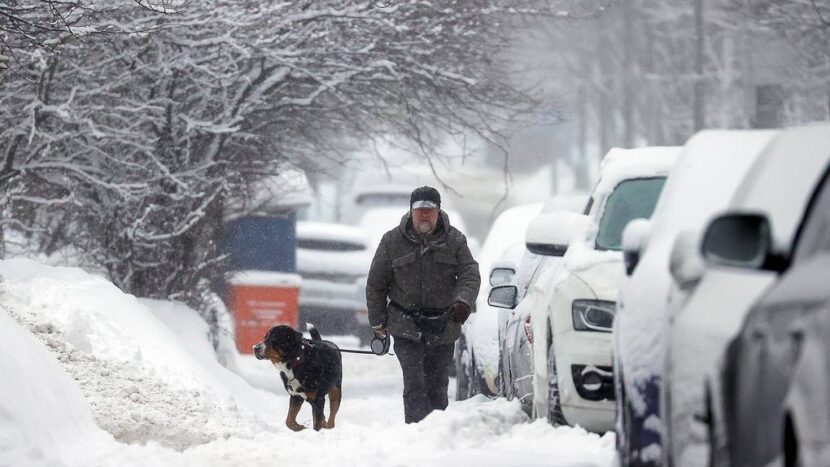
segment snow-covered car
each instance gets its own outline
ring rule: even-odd
[[[357,185],[352,191],[351,196],[351,205],[348,210],[344,213],[346,222],[350,224],[359,224],[361,218],[365,212],[372,209],[385,208],[397,208],[401,213],[408,209],[411,192],[414,186],[406,185],[398,183],[384,183],[378,184]]]
[[[542,306],[549,300],[550,285],[570,242],[583,235],[588,227],[587,218],[579,213],[563,211],[541,214],[529,226],[526,234],[527,258],[534,262],[533,273],[524,291],[515,285],[492,288],[488,301],[490,305],[507,309],[507,318],[500,330],[500,355],[499,378],[501,393],[509,399],[517,398],[521,403],[524,410],[530,415],[532,408],[533,387],[532,383],[533,357],[532,351],[533,335],[531,327],[531,311]],[[494,298],[499,295],[504,297],[500,303]],[[588,198],[583,198],[582,207],[586,204]],[[515,297],[521,297],[520,302]]]
[[[753,307],[737,337],[728,345],[721,372],[723,394],[719,399],[723,408],[712,413],[721,415],[723,429],[709,431],[715,436],[715,464],[725,466],[774,465],[778,459],[784,459],[784,465],[830,466],[830,371],[830,289],[826,286],[830,273],[830,244],[827,229],[830,224],[830,172],[825,171],[799,228],[792,253],[776,251],[770,232],[776,232],[777,226],[763,214],[735,213],[722,216],[711,225],[703,244],[703,255],[714,264],[751,269],[762,269],[783,274]],[[813,149],[829,151],[830,143]]]
[[[302,280],[298,299],[300,323],[312,322],[325,334],[355,334],[362,338],[370,337],[365,295],[365,286],[372,255],[367,243],[366,233],[359,228],[339,224],[299,221],[296,228],[297,248],[297,268]]]
[[[492,395],[498,394],[499,336],[499,309],[488,305],[487,300],[491,285],[489,280],[493,263],[500,260],[509,261],[518,265],[525,251],[524,242],[525,231],[531,220],[537,216],[543,207],[542,202],[510,208],[501,213],[494,222],[476,260],[478,260],[482,283],[476,303],[476,310],[462,327],[460,338],[456,342],[454,358],[456,378],[456,400],[466,399],[475,394],[481,393]],[[515,277],[530,277],[518,270]]]
[[[555,268],[578,229],[567,223],[574,218],[569,218],[567,212],[559,213],[558,210],[576,213],[584,212],[590,194],[576,194],[558,195],[545,203],[540,214],[528,226],[525,236],[525,250],[518,267],[518,274],[516,280],[518,304],[504,304],[499,312],[499,393],[510,399],[516,397],[521,401],[526,412],[530,413],[532,398],[531,374],[532,370],[532,355],[531,351],[532,333],[530,326],[530,310],[539,303],[539,294],[549,289],[539,280],[544,273],[550,275],[551,269]],[[574,216],[579,223],[581,216]],[[498,286],[491,281],[491,286]]]
[[[591,431],[604,432],[613,429],[614,417],[611,326],[614,318],[617,293],[624,271],[621,249],[623,227],[631,220],[650,216],[656,205],[667,176],[680,152],[680,147],[649,147],[634,149],[612,149],[601,164],[599,180],[594,189],[587,210],[590,227],[584,237],[571,243],[563,259],[563,266],[552,282],[551,298],[535,321],[542,326],[534,326],[534,355],[538,357],[534,363],[534,413],[547,417],[552,423],[579,425]]]
[[[617,445],[623,465],[659,464],[661,449],[658,394],[665,350],[664,335],[668,318],[667,306],[673,285],[669,268],[690,268],[702,260],[693,253],[685,258],[686,265],[671,262],[671,252],[676,243],[682,246],[688,237],[697,235],[701,227],[714,213],[727,207],[745,174],[775,133],[774,131],[747,130],[739,131],[710,130],[697,133],[684,145],[680,158],[672,170],[651,218],[632,221],[623,232],[623,247],[628,277],[622,281],[614,324],[614,373],[616,382],[617,430]]]
[[[670,459],[676,465],[685,465],[699,458],[708,459],[710,425],[706,423],[720,394],[722,383],[718,381],[716,368],[729,342],[738,332],[750,308],[777,278],[777,272],[761,269],[743,269],[725,266],[726,260],[716,264],[709,261],[698,278],[677,267],[671,269],[672,275],[679,288],[683,283],[698,284],[682,299],[671,298],[669,304],[669,325],[666,337],[667,346],[662,389],[664,393],[664,422]],[[817,186],[830,162],[830,126],[824,124],[787,129],[776,135],[765,148],[744,178],[729,206],[729,212],[764,214],[774,228],[771,233],[773,251],[785,255],[790,252],[803,215]],[[752,246],[744,243],[734,254],[752,253]],[[706,232],[704,245],[716,237],[710,232]],[[695,250],[701,242],[690,242],[686,250]],[[672,260],[680,265],[685,261]],[[681,250],[672,256],[681,256]]]

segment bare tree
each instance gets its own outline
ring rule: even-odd
[[[219,0],[190,2],[174,14],[118,9],[96,12],[96,22],[131,32],[68,42],[56,52],[33,46],[19,50],[19,62],[0,89],[0,148],[4,157],[0,172],[4,226],[27,232],[43,252],[71,246],[126,291],[142,296],[180,298],[194,303],[204,296],[198,289],[223,272],[218,242],[227,195],[244,191],[253,182],[295,165],[311,169],[344,156],[338,149],[345,139],[352,145],[381,134],[411,139],[427,158],[438,141],[437,131],[473,131],[491,138],[498,122],[510,118],[527,98],[500,73],[494,60],[507,42],[499,18],[511,13],[497,1],[395,2],[382,9],[363,1],[326,0],[284,2]]]

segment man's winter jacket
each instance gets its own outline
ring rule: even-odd
[[[412,313],[427,310],[445,310],[457,301],[466,303],[473,309],[480,285],[479,265],[473,258],[466,242],[466,237],[457,229],[451,226],[447,214],[441,210],[434,234],[427,239],[414,231],[410,212],[403,216],[399,226],[387,232],[383,237],[376,251],[368,277],[366,291],[369,320],[373,327],[383,326],[392,336],[415,340],[420,338],[421,334],[412,317]],[[441,334],[428,340],[432,344],[450,344],[459,337],[461,325],[449,318],[447,326]]]

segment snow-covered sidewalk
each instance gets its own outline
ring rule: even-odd
[[[288,465],[388,466],[453,464],[492,466],[503,465],[612,466],[614,435],[598,436],[577,428],[554,428],[541,420],[529,421],[516,402],[480,397],[452,403],[446,412],[432,414],[419,424],[404,425],[400,368],[394,356],[344,355],[344,399],[335,430],[292,432],[283,427],[288,402],[274,367],[245,356],[234,356],[235,373],[220,365],[207,339],[207,326],[195,312],[181,305],[143,300],[124,294],[105,280],[77,269],[48,267],[26,260],[0,260],[0,375],[0,465],[101,466],[187,465],[238,466],[265,463]],[[298,420],[310,425],[310,408],[304,407]],[[356,339],[340,338],[343,347],[356,345]]]

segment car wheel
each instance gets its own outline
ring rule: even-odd
[[[789,413],[785,417],[783,449],[784,467],[802,467],[803,465],[799,451],[798,440],[796,436],[796,432],[794,423]]]
[[[508,370],[506,367],[504,360],[504,349],[501,349],[498,365],[498,382],[497,386],[499,391],[499,395],[509,400],[513,398],[514,392],[512,389],[512,381],[508,374]]]
[[[556,426],[559,425],[567,425],[560,403],[558,384],[554,351],[554,347],[551,343],[548,350],[547,366],[548,368],[548,418],[549,422]]]
[[[470,390],[469,388],[470,382],[468,371],[469,362],[465,362],[464,354],[467,350],[465,341],[463,335],[456,343],[455,359],[456,377],[456,399],[457,401],[468,399]]]
[[[633,457],[632,455],[630,442],[631,424],[631,407],[624,395],[624,390],[623,393],[623,398],[620,404],[621,409],[618,415],[621,419],[621,424],[622,434],[618,434],[617,439],[617,449],[619,457],[621,461],[621,465],[626,466],[631,465]]]
[[[467,399],[481,393],[482,391],[481,379],[478,371],[478,367],[475,360],[475,356],[470,350],[470,359],[468,373],[468,388]]]

